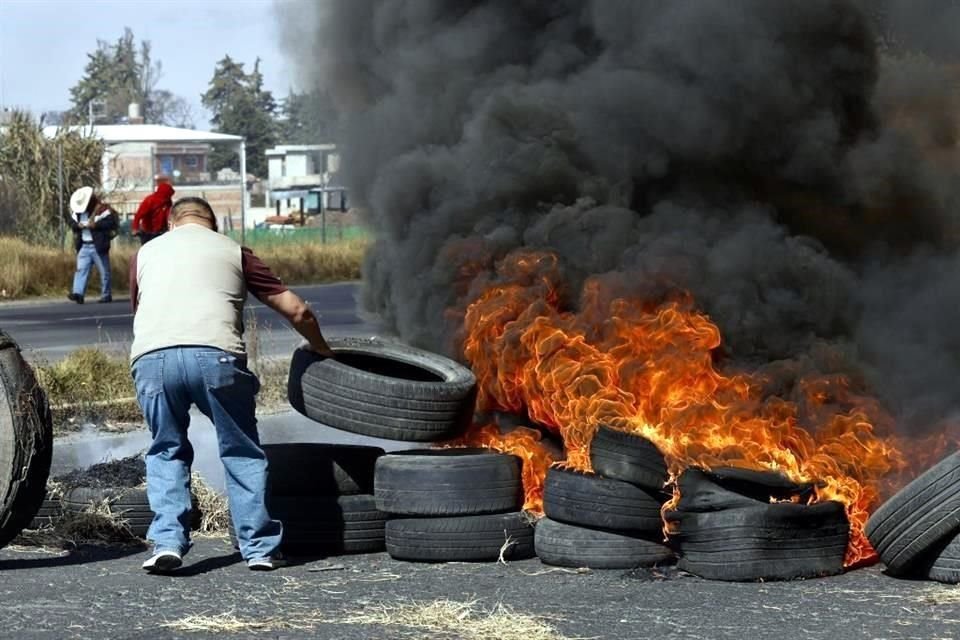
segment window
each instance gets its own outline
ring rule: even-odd
[[[196,169],[199,164],[199,158],[195,155],[184,155],[183,158],[183,165],[190,169]]]

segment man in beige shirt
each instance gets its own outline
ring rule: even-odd
[[[217,232],[216,218],[207,201],[199,198],[184,198],[174,203],[169,220],[170,231],[144,245],[131,263],[131,301],[135,312],[131,364],[138,400],[154,439],[146,455],[148,499],[155,516],[147,535],[155,550],[142,567],[151,573],[166,573],[178,568],[190,546],[190,472],[194,451],[187,437],[190,406],[195,405],[215,424],[231,513],[242,556],[252,570],[271,570],[281,564],[282,524],[269,516],[265,503],[267,466],[256,428],[255,398],[260,382],[247,367],[243,333],[243,309],[248,292],[285,317],[316,353],[334,357],[311,310],[300,297],[288,290],[252,252]]]

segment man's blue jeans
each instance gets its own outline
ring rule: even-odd
[[[109,253],[99,253],[92,243],[83,243],[77,255],[77,262],[72,289],[73,293],[82,296],[85,292],[92,265],[96,265],[101,281],[101,297],[111,297],[111,277]]]
[[[190,407],[194,403],[214,424],[219,444],[219,453],[224,467],[228,499],[241,554],[245,560],[273,555],[278,549],[282,535],[282,523],[270,518],[266,506],[267,461],[259,443],[255,414],[255,395],[259,389],[259,380],[246,367],[244,360],[219,349],[207,347],[173,347],[150,352],[137,358],[132,367],[137,396],[154,440],[146,455],[147,491],[150,506],[155,515],[147,535],[157,550],[172,550],[184,554],[190,547],[189,533],[191,516],[190,471],[195,453],[187,437]]]

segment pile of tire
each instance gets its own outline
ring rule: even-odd
[[[375,477],[376,507],[390,514],[386,527],[386,548],[391,557],[402,560],[426,562],[519,560],[532,557],[534,553],[534,531],[531,520],[521,510],[523,499],[520,459],[515,456],[493,452],[485,449],[452,448],[402,451],[385,455],[377,461]]]
[[[883,504],[871,515],[866,527],[866,536],[885,564],[887,575],[916,579],[924,579],[953,584],[960,583],[960,452],[946,457],[908,484]]]
[[[269,465],[267,504],[270,515],[283,523],[282,552],[292,556],[327,556],[384,551],[384,529],[387,515],[377,509],[373,495],[375,462],[385,453],[378,447],[313,443],[283,443],[263,446]],[[236,533],[231,521],[229,532],[232,543],[237,547]]]
[[[383,529],[383,545],[392,557],[404,560],[433,562],[456,561],[482,561],[525,558],[533,555],[533,528],[521,510],[523,498],[519,458],[480,449],[417,449],[382,455],[376,462],[373,480],[374,508],[388,518]],[[288,387],[289,402],[300,413],[320,423],[359,435],[404,442],[434,442],[455,438],[469,425],[474,409],[476,378],[468,368],[444,356],[396,343],[357,338],[335,338],[328,341],[337,358],[327,360],[308,350],[298,349],[292,358]]]
[[[52,421],[46,396],[39,384],[32,369],[24,359],[16,342],[6,333],[0,330],[0,547],[5,546],[27,526],[38,512],[44,500],[52,456]]]
[[[680,499],[675,510],[665,513],[665,519],[675,527],[671,538],[680,552],[679,569],[707,579],[730,581],[784,580],[832,575],[842,572],[844,556],[849,539],[849,523],[842,504],[834,501],[806,504],[813,490],[813,485],[794,483],[778,473],[731,468],[718,468],[708,471],[689,467],[679,478]]]
[[[548,470],[544,488],[544,517],[537,523],[535,537],[536,553],[543,563],[556,566],[601,569],[628,569],[661,565],[672,562],[675,554],[663,541],[661,508],[667,497],[663,492],[668,473],[663,456],[652,443],[642,437],[601,426],[591,443],[591,461],[595,474],[553,467]]]

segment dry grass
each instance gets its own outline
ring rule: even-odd
[[[100,424],[113,422],[120,423],[141,422],[142,418],[125,353],[107,346],[98,348],[89,347],[78,349],[56,364],[50,365],[39,364],[35,368],[38,381],[44,389],[53,412],[54,431],[57,435],[77,430],[86,421]]]
[[[130,545],[143,546],[142,540],[132,533],[121,515],[113,512],[107,500],[91,505],[81,513],[65,513],[49,527],[33,530],[25,530],[14,540],[14,544],[45,549],[71,549],[83,545]]]
[[[29,244],[17,238],[0,237],[0,299],[17,299],[40,296],[67,295],[76,265],[75,253],[71,244],[64,250]],[[365,240],[352,240],[333,244],[296,243],[267,245],[261,248],[253,247],[257,253],[283,281],[292,284],[319,283],[358,279],[363,255],[369,243]],[[115,294],[129,291],[128,273],[130,260],[139,245],[115,242],[110,252],[112,284]],[[87,295],[92,298],[99,297],[99,277],[92,273],[87,288]]]
[[[161,626],[178,631],[197,633],[227,633],[260,632],[287,630],[303,630],[312,628],[321,621],[317,618],[297,619],[289,615],[272,617],[242,618],[231,612],[212,615],[191,615],[175,621],[164,623]]]
[[[482,609],[476,601],[464,602],[438,600],[430,602],[413,602],[369,604],[362,611],[338,615],[332,618],[324,617],[318,612],[300,612],[279,617],[264,617],[248,618],[238,617],[233,611],[219,614],[195,614],[161,625],[178,631],[200,633],[232,633],[295,630],[308,630],[322,624],[342,624],[401,627],[427,633],[470,640],[567,640],[559,631],[540,617],[517,613],[501,603],[489,610]]]
[[[227,498],[208,486],[199,474],[194,471],[191,478],[191,490],[196,499],[197,505],[202,515],[201,521],[196,533],[203,535],[221,537],[227,535],[229,523],[229,510]]]
[[[490,610],[483,610],[476,601],[460,602],[443,599],[430,602],[405,602],[394,604],[369,605],[357,613],[348,614],[331,621],[346,624],[389,626],[400,626],[433,633],[448,634],[467,640],[513,640],[520,637],[529,640],[564,640],[565,636],[541,617],[518,613],[506,605],[498,604]]]

